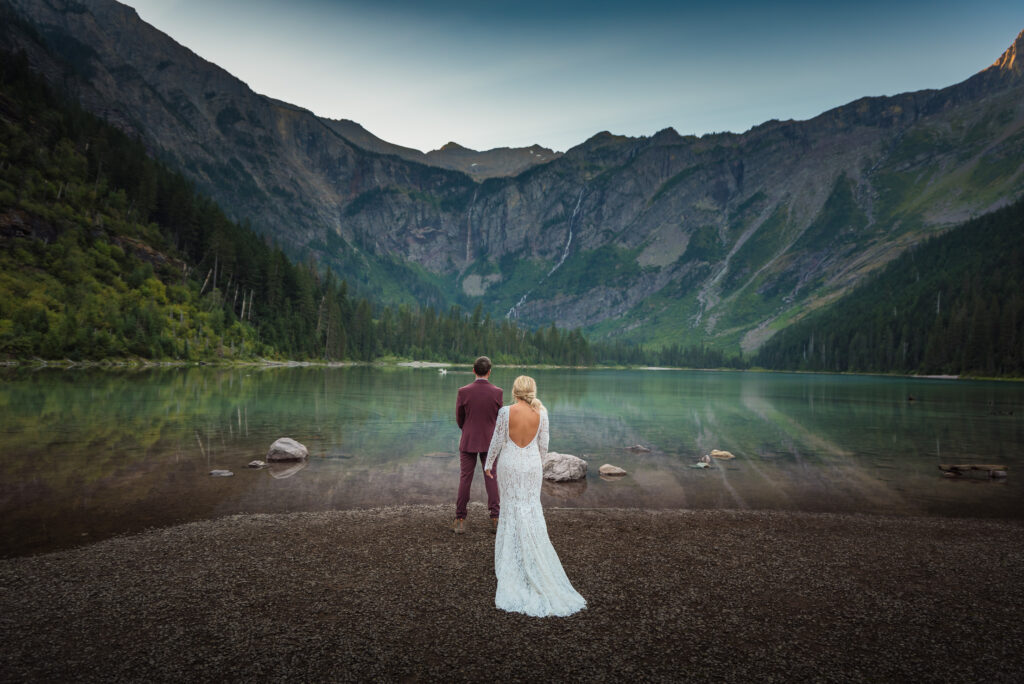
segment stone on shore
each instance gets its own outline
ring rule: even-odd
[[[561,482],[578,480],[586,477],[587,465],[585,460],[573,455],[549,451],[543,461],[543,478],[550,481]]]
[[[599,467],[599,471],[601,475],[621,476],[627,474],[627,471],[617,466],[609,464],[605,464]]]
[[[284,437],[277,440],[271,445],[266,457],[266,461],[270,462],[281,461],[294,461],[307,459],[309,454],[308,450],[305,446],[291,438]]]

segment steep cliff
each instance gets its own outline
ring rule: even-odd
[[[771,121],[741,134],[681,136],[671,129],[637,139],[599,133],[561,156],[551,155],[513,177],[483,177],[460,172],[470,155],[455,146],[416,160],[414,153],[374,138],[353,122],[324,121],[303,109],[264,97],[140,20],[131,9],[110,0],[75,3],[7,0],[42,37],[50,57],[36,48],[38,68],[63,82],[88,108],[143,136],[154,151],[186,171],[198,185],[235,215],[297,250],[307,250],[349,278],[396,300],[409,295],[472,305],[481,300],[493,314],[508,314],[528,323],[583,327],[593,334],[653,342],[704,340],[713,345],[753,349],[780,328],[839,297],[864,276],[915,243],[962,220],[1007,203],[1024,191],[1024,82],[1018,57],[1022,37],[992,66],[964,82],[945,89],[858,100],[805,121]],[[11,30],[5,42],[27,46],[31,37]],[[61,72],[54,56],[76,65],[72,74]]]

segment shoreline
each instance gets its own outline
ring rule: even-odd
[[[848,681],[1013,681],[1024,671],[1023,625],[1024,524],[1016,521],[723,510],[546,509],[549,533],[570,580],[588,601],[588,609],[568,618],[535,619],[494,609],[493,536],[487,531],[485,506],[472,503],[465,536],[448,530],[451,505],[423,505],[314,513],[244,514],[146,531],[67,550],[0,561],[0,609],[9,636],[0,652],[7,679],[94,681],[211,679],[392,680],[559,679],[746,682],[772,679]]]
[[[222,368],[245,367],[268,368],[316,367],[333,368],[365,366],[370,367],[393,367],[417,369],[471,368],[471,362],[447,362],[408,360],[392,358],[372,361],[315,361],[277,360],[264,358],[256,360],[213,360],[191,361],[132,359],[114,359],[75,361],[68,359],[16,359],[0,361],[0,367],[38,369],[49,368],[71,370],[81,369],[142,370],[161,368],[201,367]],[[507,364],[495,363],[494,368],[565,369],[570,370],[639,370],[657,372],[676,371],[754,373],[892,378],[938,380],[1017,382],[1024,382],[1024,377],[1000,377],[942,374],[908,374],[873,372],[839,372],[771,369],[759,368],[713,368],[609,365],[575,366],[544,364]]]

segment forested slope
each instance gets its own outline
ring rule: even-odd
[[[758,353],[754,363],[766,368],[856,372],[883,372],[996,376],[1024,376],[1024,200],[1002,209],[972,220],[903,254],[880,274],[837,303],[776,334]]]
[[[313,263],[297,265],[246,227],[233,222],[211,201],[197,194],[184,178],[151,159],[141,144],[49,91],[20,56],[0,55],[0,358],[99,359],[134,357],[175,360],[242,359],[263,356],[370,360],[386,354],[457,362],[487,351],[498,361],[577,364],[593,362],[592,352],[581,334],[549,328],[533,333],[504,321],[496,322],[478,312],[468,316],[455,307],[442,314],[431,308],[379,308],[367,299],[349,297],[345,282]]]

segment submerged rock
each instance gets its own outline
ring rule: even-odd
[[[557,482],[546,479],[542,481],[542,494],[563,500],[575,499],[581,496],[587,489],[587,481],[585,478],[573,481],[561,481]]]
[[[272,478],[277,479],[286,479],[292,477],[308,465],[308,461],[303,460],[296,462],[277,462],[269,464],[268,470]]]
[[[634,445],[625,447],[626,450],[636,453],[647,453],[651,452],[651,449],[639,444]]]
[[[627,471],[617,466],[609,464],[600,465],[599,471],[601,475],[614,476],[619,476],[626,475]]]
[[[229,470],[219,469],[214,469],[216,470],[211,470],[209,474],[216,477],[226,477],[233,476],[233,472]]]
[[[308,458],[308,450],[305,446],[293,439],[286,437],[277,440],[272,444],[267,454],[266,458],[267,462],[304,460]]]
[[[543,461],[543,479],[557,482],[580,480],[586,476],[587,468],[587,462],[577,456],[549,451]]]

